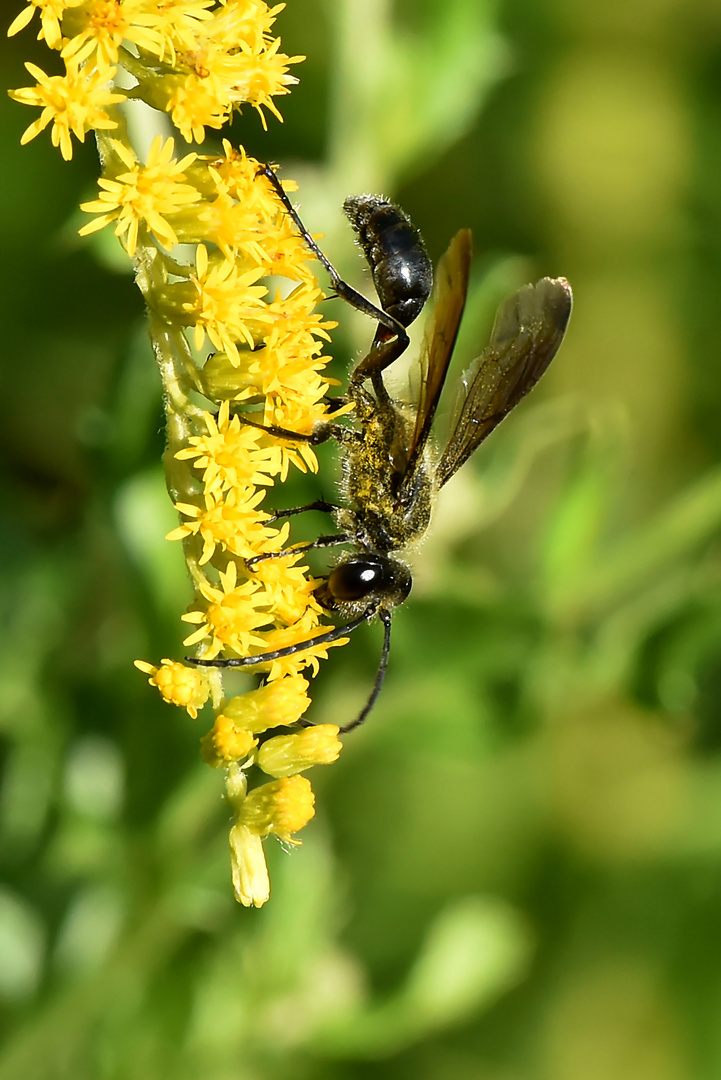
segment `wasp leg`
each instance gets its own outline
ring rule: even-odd
[[[310,550],[330,547],[346,543],[352,543],[355,539],[354,534],[341,533],[320,537],[314,541],[296,544],[291,547],[277,551],[261,553],[246,560],[245,564],[248,569],[252,569],[258,563],[272,559],[287,557]],[[308,509],[304,507],[299,510]]]
[[[309,511],[316,510],[322,512],[331,513],[342,508],[323,499],[318,499],[311,503],[298,507],[273,511],[269,521],[273,521],[292,516]]]
[[[351,632],[364,623],[372,619],[376,612],[375,607],[370,607],[367,611],[345,624],[327,630],[314,637],[274,651],[238,658],[215,658],[211,660],[191,657],[186,657],[186,661],[194,666],[223,668],[250,667],[267,663],[327,644],[340,638]]]
[[[265,425],[251,418],[246,413],[234,412],[232,416],[237,416],[241,422],[267,433],[277,438],[304,443],[311,445],[318,445],[334,438],[341,444],[362,440],[362,433],[338,424],[322,421],[317,424],[315,430],[310,433],[300,433],[275,425]]]
[[[340,733],[345,734],[359,727],[365,720],[374,707],[383,686],[387,668],[390,650],[391,617],[390,612],[382,609],[378,613],[380,618],[384,625],[384,638],[381,656],[376,674],[373,687],[367,701],[360,713],[351,721],[340,728]]]
[[[369,351],[357,364],[350,376],[349,385],[352,389],[370,377],[377,395],[379,391],[385,399],[389,397],[380,377],[382,372],[396,360],[405,350],[407,343],[401,343],[397,337],[388,338],[378,331]]]
[[[399,355],[408,347],[409,339],[405,327],[396,319],[381,308],[370,301],[342,279],[338,272],[313,239],[290,201],[273,168],[269,164],[259,165],[258,172],[267,178],[284,208],[295,224],[305,243],[324,267],[329,275],[334,292],[353,307],[378,322],[398,340],[400,346]]]
[[[318,445],[335,436],[335,425],[321,421],[311,433],[299,433],[277,425],[266,425],[241,412],[233,412],[232,415],[237,417],[241,422],[271,435],[277,438],[314,445]]]

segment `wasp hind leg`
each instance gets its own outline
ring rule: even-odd
[[[340,275],[333,265],[314,240],[287,195],[273,168],[267,164],[260,164],[258,170],[258,175],[263,175],[270,183],[276,195],[298,230],[304,242],[323,266],[328,274],[335,294],[356,309],[381,324],[384,329],[402,342],[400,352],[407,348],[409,341],[406,329],[397,319],[369,300],[347,283]]]

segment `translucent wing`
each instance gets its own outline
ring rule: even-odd
[[[456,234],[438,264],[435,275],[433,316],[426,330],[419,357],[421,385],[419,393],[415,425],[409,448],[406,474],[410,475],[427,441],[455,343],[466,300],[471,260],[471,230],[463,229]]]
[[[489,344],[462,378],[463,390],[453,418],[450,437],[439,464],[437,478],[439,486],[445,484],[490,433],[533,387],[544,373],[561,345],[571,313],[572,303],[571,287],[565,279],[542,278],[536,285],[525,285],[499,308]]]

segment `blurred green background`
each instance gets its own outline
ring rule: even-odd
[[[457,227],[473,227],[477,261],[458,370],[481,347],[495,303],[527,279],[565,274],[577,300],[567,340],[544,383],[443,492],[434,532],[417,556],[414,594],[396,616],[389,680],[376,711],[333,768],[313,770],[319,812],[294,853],[271,844],[272,901],[261,912],[238,908],[231,897],[221,776],[200,764],[196,744],[206,725],[162,704],[131,660],[183,656],[179,615],[191,597],[178,548],[162,540],[175,521],[163,489],[161,393],[133,280],[109,242],[80,242],[78,203],[95,191],[96,157],[91,141],[66,165],[43,135],[21,150],[18,137],[35,114],[1,97],[4,344],[0,428],[3,494],[0,713],[4,733],[0,913],[1,1080],[407,1078],[418,1080],[710,1080],[721,1075],[721,545],[721,7],[713,0],[547,0],[292,0],[276,24],[286,52],[306,54],[298,85],[266,136],[251,109],[234,125],[233,138],[301,183],[296,197],[308,225],[347,274],[361,269],[339,207],[346,194],[371,189],[396,196],[422,230],[435,261]],[[317,682],[313,719],[344,722],[355,714],[373,679],[381,630],[369,626],[333,654]],[[333,346],[339,378],[369,339],[370,327],[334,300],[326,310],[341,322]],[[22,60],[51,65],[28,31],[2,46],[9,87],[28,84]],[[319,484],[333,493],[333,450],[327,452]],[[305,494],[298,482],[281,495],[286,506]]]

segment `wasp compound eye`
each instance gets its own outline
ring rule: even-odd
[[[360,559],[342,564],[332,571],[328,580],[328,586],[330,594],[336,601],[345,602],[360,600],[377,591],[384,575],[382,565],[374,560]]]
[[[411,587],[411,574],[402,563],[386,558],[357,557],[349,559],[338,565],[328,577],[325,590],[327,598],[333,604],[351,603],[380,596],[395,605],[403,602],[409,594]]]

